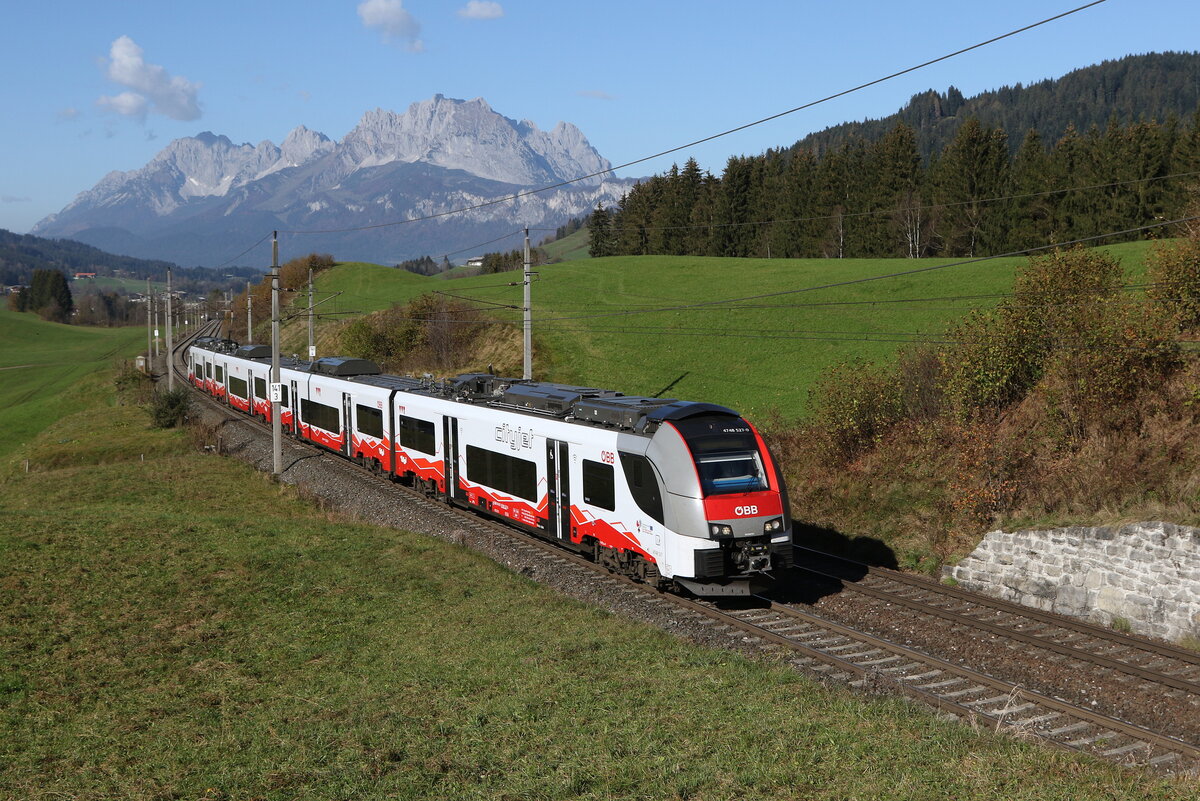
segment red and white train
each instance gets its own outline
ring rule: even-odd
[[[613,391],[471,374],[438,382],[383,374],[372,361],[324,357],[312,363],[285,358],[281,363],[281,423],[287,435],[308,441],[456,505],[471,508],[588,554],[608,568],[660,586],[675,584],[698,595],[743,595],[792,562],[791,518],[783,479],[775,459],[754,427],[733,410],[713,404],[629,396]],[[270,348],[202,337],[188,349],[189,378],[196,387],[240,411],[270,421]]]

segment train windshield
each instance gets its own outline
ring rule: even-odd
[[[704,496],[767,490],[768,486],[756,438],[752,430],[741,418],[724,415],[700,415],[674,422],[691,450],[699,475]]]

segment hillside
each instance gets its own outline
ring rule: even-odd
[[[117,275],[134,279],[159,278],[165,276],[166,268],[174,268],[179,275],[179,268],[170,262],[142,260],[108,253],[95,247],[67,239],[48,239],[31,235],[17,234],[0,229],[0,283],[7,285],[26,284],[34,269],[58,269],[70,274],[76,272],[94,272],[100,275],[112,276]]]
[[[1167,52],[1128,56],[1075,70],[1061,77],[1047,79],[1031,84],[1006,86],[967,98],[954,86],[941,93],[932,89],[917,95],[894,114],[877,119],[843,123],[809,135],[798,141],[794,147],[824,152],[841,146],[854,136],[871,142],[880,140],[900,122],[916,129],[919,152],[927,159],[950,143],[965,120],[974,117],[986,126],[1002,128],[1010,133],[1008,145],[1014,155],[1027,130],[1037,130],[1043,142],[1056,142],[1070,125],[1082,132],[1093,126],[1104,127],[1112,118],[1122,125],[1145,120],[1164,120],[1190,116],[1200,105],[1200,53]]]
[[[0,310],[0,397],[0,458],[5,457],[16,444],[55,424],[85,392],[85,377],[112,366],[115,361],[136,352],[146,341],[146,330],[141,327],[115,328],[89,328],[44,322],[33,315]]]
[[[724,259],[704,257],[608,257],[543,266],[531,292],[535,311],[535,376],[548,380],[619,389],[630,394],[661,395],[726,404],[758,419],[776,414],[790,421],[806,416],[809,388],[830,366],[857,358],[889,362],[904,342],[935,340],[951,324],[973,309],[991,307],[1011,288],[1013,271],[1026,260],[1013,257],[957,266],[957,260],[853,259],[834,260]],[[494,304],[521,306],[519,272],[444,280],[371,265],[342,265],[321,275],[317,282],[319,296],[345,291],[322,307],[335,316],[322,321],[321,329],[331,346],[353,316],[402,304],[435,291],[482,301],[476,306],[508,322],[502,333],[519,332],[520,311],[497,309]],[[1132,243],[1104,249],[1120,258],[1136,279],[1149,243]],[[927,268],[936,268],[899,278],[821,289],[815,287]],[[762,295],[766,297],[738,303],[710,305],[712,301]],[[303,341],[302,319],[292,322],[293,341]],[[497,339],[500,331],[481,335]]]
[[[115,292],[119,294],[144,291],[147,277],[157,282],[164,281],[168,269],[172,270],[173,288],[197,295],[219,288],[226,288],[261,274],[261,269],[231,267],[218,274],[204,268],[182,268],[168,261],[139,259],[110,253],[87,244],[69,239],[50,239],[38,236],[17,234],[0,229],[0,285],[28,285],[35,269],[57,269],[70,276],[78,272],[97,273],[97,280],[76,282],[71,285],[73,293]]]
[[[912,798],[1053,801],[1086,797],[1168,801],[1188,785],[942,720],[895,699],[870,699],[799,676],[789,668],[703,647],[562,596],[456,544],[346,519],[232,460],[196,451],[184,432],[149,429],[136,378],[121,373],[118,391],[103,354],[127,355],[137,348],[107,340],[111,347],[84,345],[74,355],[93,364],[73,382],[43,395],[42,376],[21,372],[2,386],[44,402],[46,429],[22,431],[0,424],[0,574],[0,608],[5,648],[0,664],[0,796],[7,798],[373,799],[518,798],[561,799],[732,798],[765,801],[806,792],[840,798],[889,798],[899,785]],[[76,349],[78,332],[0,313],[0,354],[38,340]]]

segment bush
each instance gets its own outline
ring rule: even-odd
[[[1156,243],[1147,258],[1147,274],[1152,284],[1146,292],[1150,299],[1160,304],[1165,312],[1171,316],[1177,329],[1184,330],[1200,327],[1200,240],[1190,239],[1171,243]]]
[[[944,392],[961,420],[982,409],[1000,410],[1023,399],[1040,381],[1052,362],[1071,373],[1074,366],[1089,370],[1085,363],[1105,368],[1111,355],[1106,349],[1116,347],[1128,352],[1148,344],[1144,326],[1136,325],[1138,312],[1127,314],[1116,300],[1124,276],[1117,260],[1098,251],[1076,248],[1036,257],[1016,276],[1013,296],[989,312],[975,312],[949,334],[955,344],[943,350]],[[1111,377],[1111,373],[1102,380],[1090,382],[1093,389]],[[1138,331],[1127,330],[1132,323]],[[1090,351],[1094,359],[1083,356]]]
[[[150,407],[150,412],[152,423],[156,428],[172,428],[178,426],[186,420],[191,404],[191,389],[185,385],[172,390],[160,391],[155,394]]]
[[[898,382],[891,368],[872,365],[857,360],[836,367],[814,385],[810,393],[814,428],[822,433],[824,456],[833,462],[847,462],[877,444],[890,427],[902,418],[902,405]]]

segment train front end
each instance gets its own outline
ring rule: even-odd
[[[749,595],[770,580],[772,572],[791,566],[793,558],[790,508],[781,470],[757,430],[736,412],[714,404],[674,403],[651,414],[659,421],[646,454],[660,469],[669,503],[667,527],[676,534],[666,556],[674,580],[696,595]]]

